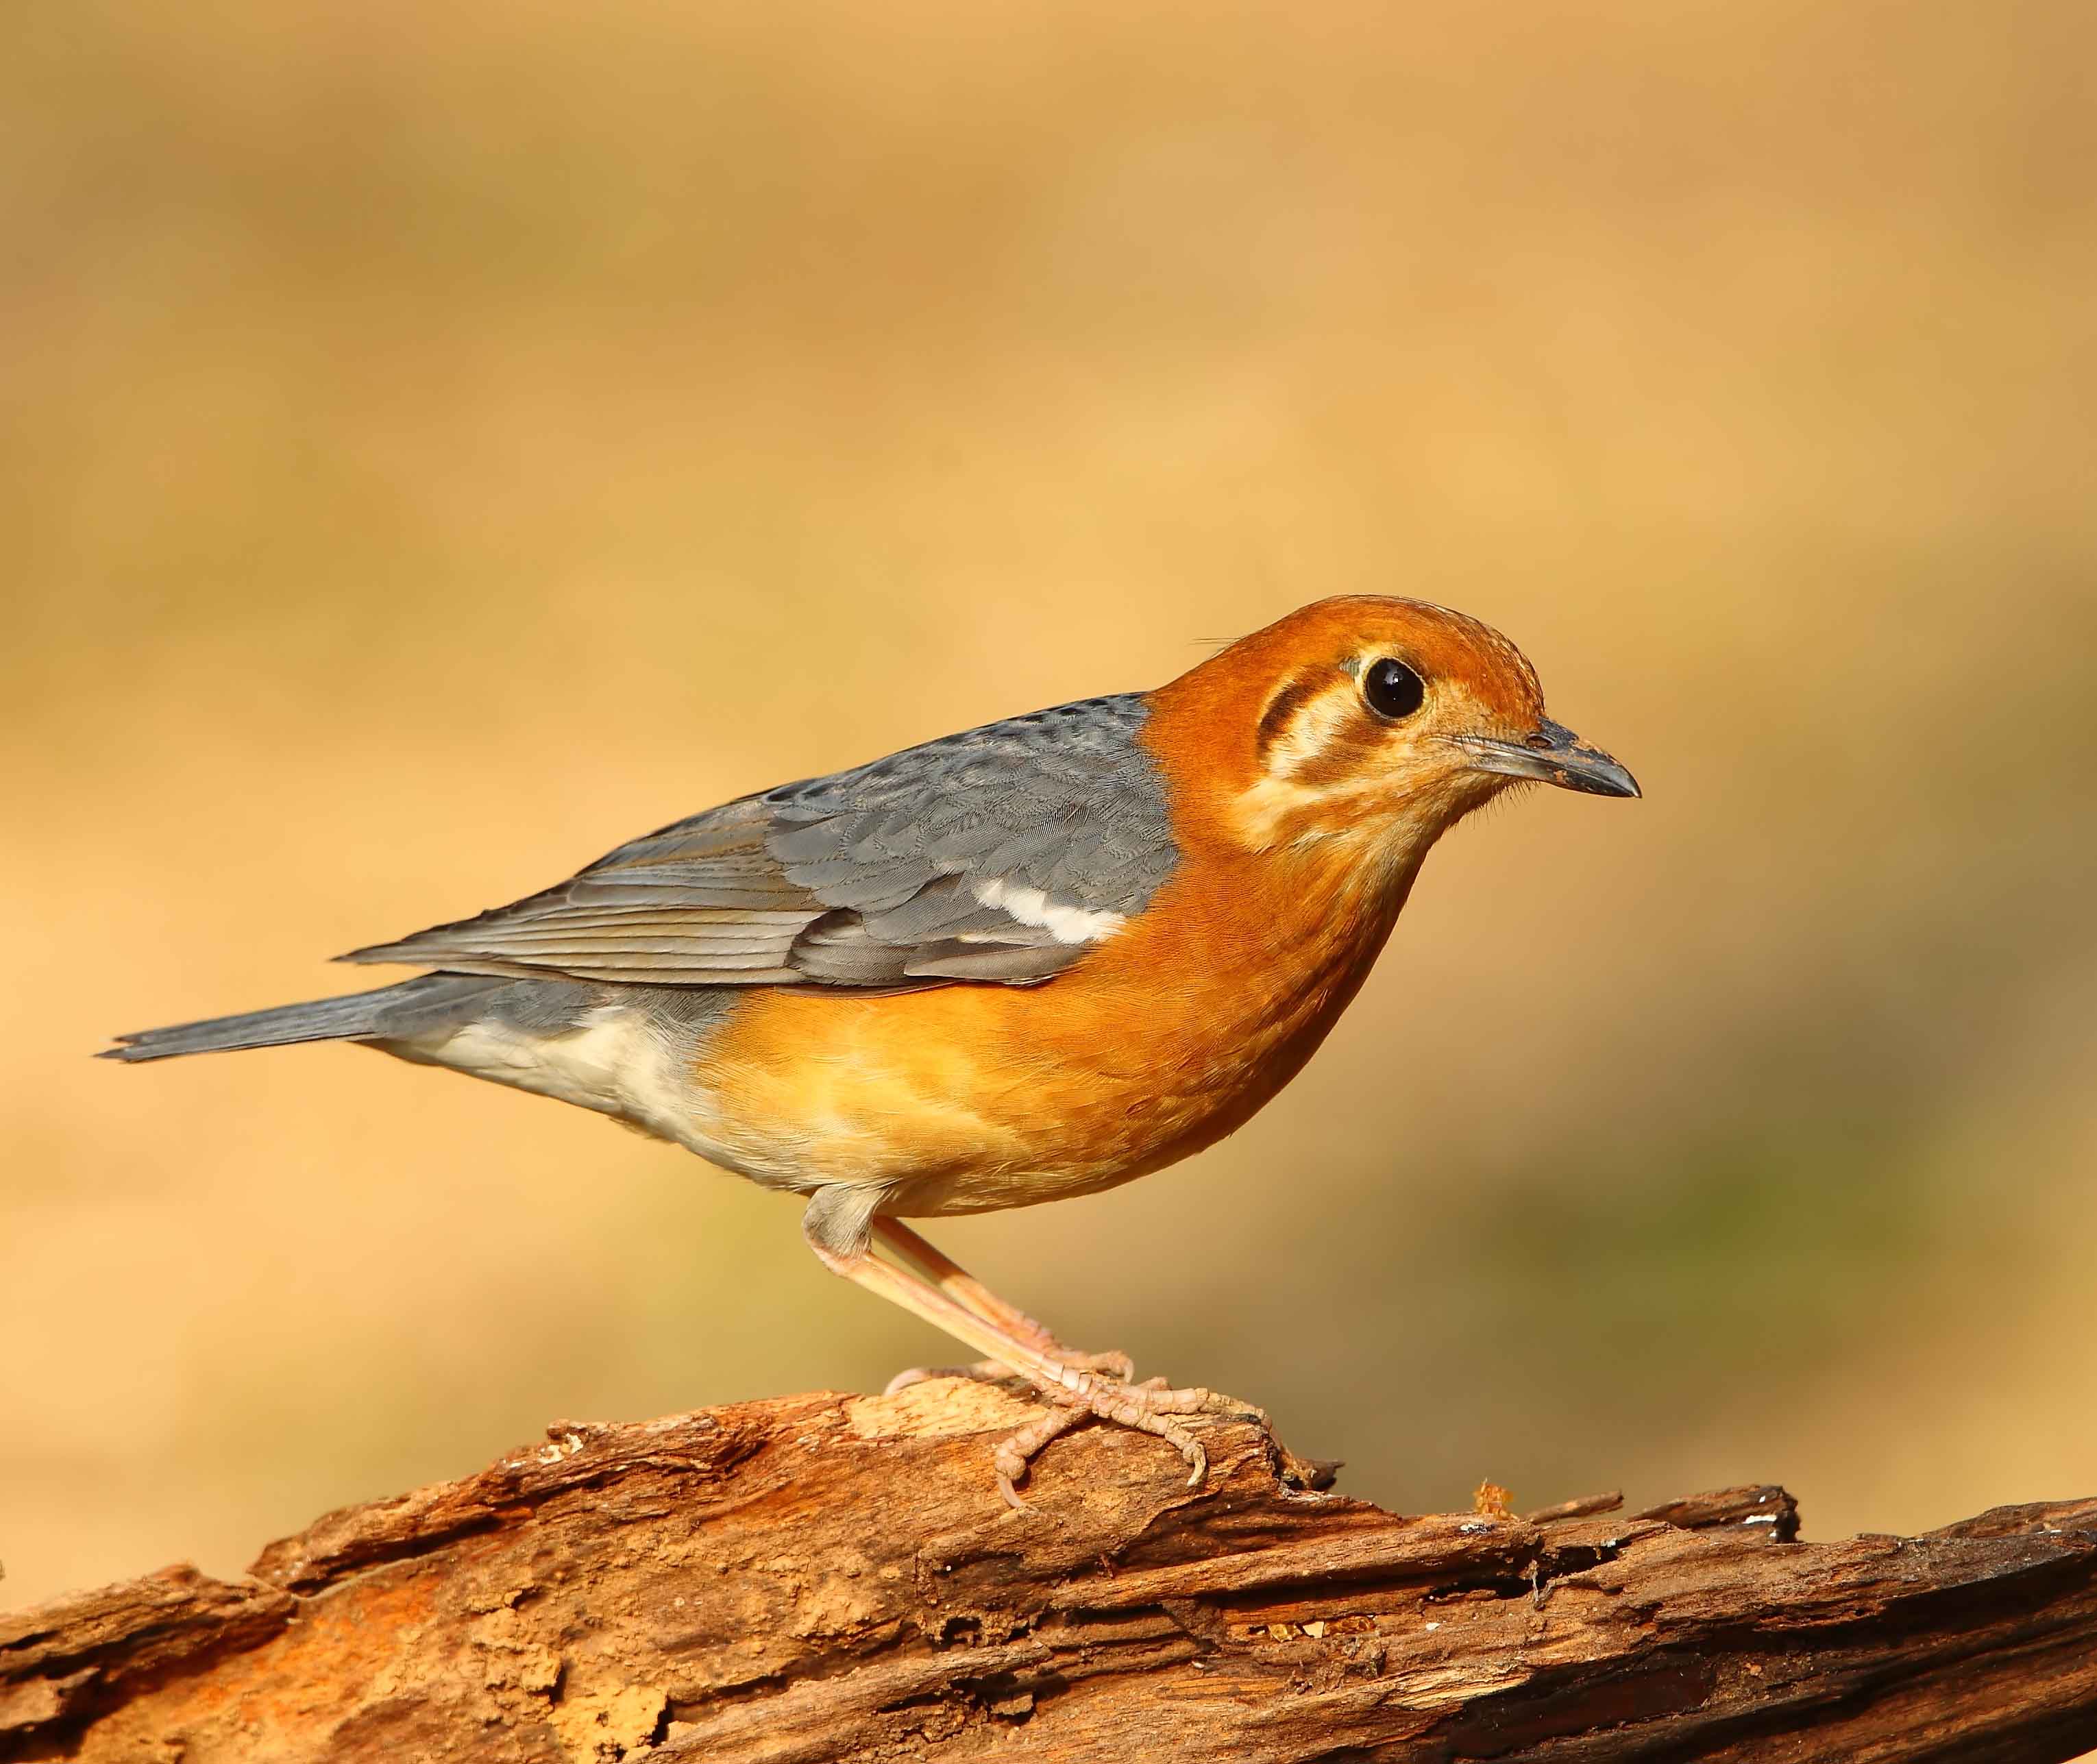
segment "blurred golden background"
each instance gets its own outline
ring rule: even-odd
[[[1225,1147],[1107,1197],[941,1227],[939,1241],[1077,1342],[1267,1403],[1299,1451],[1348,1460],[1342,1487],[1410,1511],[1458,1504],[1488,1474],[1530,1505],[1620,1484],[1639,1502],[1750,1477],[1786,1480],[1815,1535],[1933,1525],[1994,1503],[2097,1490],[2097,212],[2096,12],[2058,3],[1368,6],[452,4],[80,3],[14,14],[0,88],[0,534],[7,557],[0,685],[11,1008],[0,1030],[0,1605],[188,1556],[223,1573],[326,1508],[474,1469],[558,1416],[631,1417],[807,1387],[871,1388],[943,1343],[817,1267],[786,1203],[580,1112],[338,1046],[125,1069],[87,1058],[108,1032],[355,988],[328,954],[510,898],[679,813],[1006,712],[1163,680],[1296,603],[1337,591],[1417,593],[1491,619],[1537,661],[1557,715],[1630,763],[1648,793],[1636,806],[1535,792],[1438,852],[1376,979],[1307,1075]]]

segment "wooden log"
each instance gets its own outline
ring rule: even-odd
[[[1316,1487],[1250,1422],[1206,1423],[1210,1479],[1190,1490],[1177,1455],[1156,1440],[1088,1425],[1048,1450],[1017,1512],[1000,1501],[986,1463],[989,1438],[1031,1412],[1009,1390],[943,1379],[884,1398],[804,1395],[622,1425],[567,1425],[477,1475],[334,1514],[262,1552],[248,1578],[223,1583],[182,1567],[0,1617],[0,1757],[217,1764],[360,1760],[814,1764],[849,1759],[1152,1761],[1755,1759],[2047,1761],[2097,1746],[2097,1499],[2001,1509],[1924,1536],[1800,1543],[1795,1506],[1779,1488],[1740,1488],[1626,1516],[1605,1496],[1516,1517],[1486,1489],[1476,1513],[1403,1517]]]

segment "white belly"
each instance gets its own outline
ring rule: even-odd
[[[639,1011],[608,1004],[586,1012],[575,1028],[563,1033],[539,1035],[496,1023],[478,1022],[414,1040],[383,1042],[387,1051],[605,1114],[733,1168],[740,1167],[725,1159],[709,1103],[670,1040]]]

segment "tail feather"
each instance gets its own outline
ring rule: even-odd
[[[96,1056],[131,1063],[192,1054],[335,1040],[365,1040],[400,1035],[440,1015],[449,1015],[466,1000],[507,982],[480,977],[434,974],[369,991],[117,1035],[116,1044]]]

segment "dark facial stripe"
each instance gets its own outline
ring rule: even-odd
[[[1278,691],[1261,715],[1256,730],[1256,755],[1263,765],[1270,750],[1299,708],[1322,689],[1326,681],[1315,674],[1302,674],[1291,681]]]

